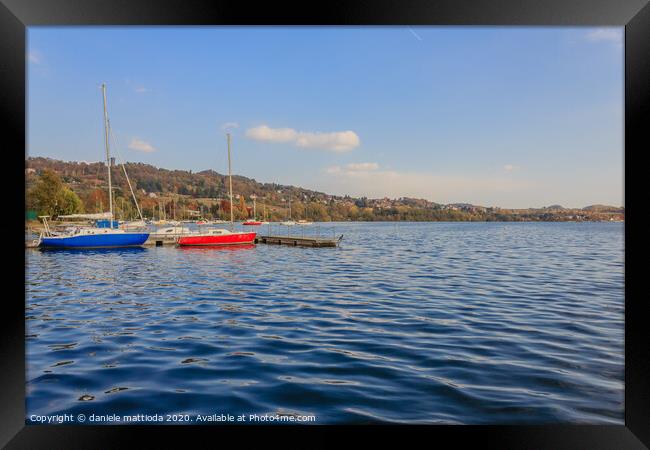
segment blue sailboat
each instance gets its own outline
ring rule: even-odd
[[[144,244],[148,238],[149,233],[128,233],[121,230],[103,230],[99,232],[95,229],[90,228],[88,229],[81,229],[78,234],[73,234],[62,236],[53,236],[41,238],[40,247],[45,248],[100,248],[121,247],[140,246]]]
[[[106,213],[83,215],[73,215],[79,218],[109,219],[95,222],[95,227],[73,227],[59,233],[51,231],[47,223],[47,216],[41,216],[45,227],[45,232],[41,234],[39,248],[107,248],[140,246],[144,244],[149,237],[149,233],[143,232],[129,232],[115,227],[115,223],[113,215],[113,206],[111,176],[111,166],[109,142],[109,124],[106,103],[106,85],[102,84],[104,115],[106,156],[108,175],[108,185],[110,212]]]

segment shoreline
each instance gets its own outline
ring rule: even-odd
[[[368,220],[351,220],[347,221],[333,221],[321,222],[313,221],[311,225],[305,225],[307,227],[326,225],[356,223],[381,223],[386,224],[411,223],[505,223],[503,224],[512,223],[625,223],[625,220],[414,220],[404,220],[382,221],[376,220],[372,221]],[[40,232],[44,230],[43,222],[25,221],[25,231]],[[51,225],[56,226],[64,225],[71,226],[89,226],[93,223],[58,223],[52,220]],[[212,227],[216,225],[221,225],[226,226],[230,223],[217,224],[203,225]],[[279,222],[270,222],[271,225],[282,226]],[[235,225],[241,224],[242,220],[234,221]],[[269,225],[260,225],[258,229],[262,229]],[[161,227],[166,225],[157,225]],[[301,226],[296,225],[297,228]]]

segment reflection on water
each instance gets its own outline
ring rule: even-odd
[[[36,250],[46,253],[73,253],[75,254],[82,253],[90,255],[109,254],[120,254],[137,253],[146,251],[145,247],[130,247],[108,248],[67,248],[45,247],[40,247]]]
[[[256,248],[256,244],[240,244],[236,245],[212,245],[190,246],[179,246],[178,249],[187,252],[192,252],[199,253],[203,252],[224,251],[242,251],[254,248]]]
[[[153,247],[148,249],[27,251],[26,284],[27,414],[85,413],[106,414],[224,413],[237,414],[267,413],[314,414],[319,423],[352,423],[382,421],[429,423],[623,423],[623,224],[590,223],[349,223],[336,226],[346,237],[339,248],[306,248],[265,246],[202,248]]]

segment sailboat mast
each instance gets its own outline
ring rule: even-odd
[[[107,112],[106,91],[106,87],[105,83],[102,83],[103,105],[104,116],[105,136],[105,143],[106,157],[108,176],[108,191],[109,195],[110,215],[110,228],[113,228],[113,210],[112,191],[111,174],[110,161],[109,138],[109,125]]]
[[[228,153],[228,161],[229,183],[229,188],[230,208],[231,224],[231,228],[234,224],[233,198],[232,184],[231,161],[231,153],[230,149],[231,141],[231,137],[230,133],[227,133]]]

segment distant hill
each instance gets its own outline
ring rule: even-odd
[[[403,197],[395,199],[384,198],[374,199],[334,195],[295,186],[258,182],[254,179],[236,174],[233,178],[233,190],[235,194],[234,208],[237,217],[250,217],[252,213],[252,196],[257,196],[258,216],[266,213],[269,220],[284,220],[289,214],[287,202],[291,201],[291,218],[302,218],[321,221],[336,220],[487,221],[544,221],[623,220],[624,208],[602,205],[592,205],[582,209],[567,209],[557,205],[536,209],[509,209],[479,206],[466,203],[441,204],[424,199]],[[211,170],[197,172],[159,168],[143,163],[125,163],[126,169],[144,215],[148,217],[160,217],[161,209],[165,216],[185,217],[192,210],[208,217],[228,217],[230,209],[227,176]],[[31,157],[26,160],[26,183],[28,190],[46,169],[56,172],[67,186],[79,196],[86,212],[101,212],[108,203],[106,165],[102,162],[68,162],[42,157]],[[116,210],[125,218],[132,217],[136,214],[122,165],[112,170]]]
[[[227,176],[211,170],[197,172],[159,168],[143,163],[125,163],[126,169],[134,188],[142,193],[175,194],[197,198],[225,198],[228,194]],[[30,174],[39,174],[42,170],[50,169],[60,174],[66,183],[70,184],[76,192],[107,185],[106,165],[102,162],[67,162],[41,157],[31,157],[26,161]],[[298,187],[271,183],[260,183],[253,179],[233,174],[233,191],[248,198],[252,194],[262,197],[280,194],[306,200],[318,199],[345,198]],[[127,186],[121,166],[112,170],[112,180],[115,185],[122,187]]]
[[[593,205],[587,206],[583,208],[584,211],[601,212],[617,213],[621,213],[624,212],[624,208],[622,207],[611,206],[607,205],[603,205],[597,204],[598,205]]]

